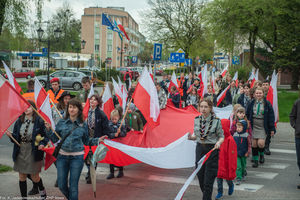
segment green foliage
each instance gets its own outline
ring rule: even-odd
[[[4,165],[0,164],[0,173],[9,172],[7,171],[12,171],[12,168],[9,166]]]
[[[107,71],[104,69],[102,70],[99,72],[97,72],[97,75],[98,79],[102,81],[106,81],[106,75],[107,77],[107,81],[111,81],[111,77],[113,77],[116,81],[118,76],[119,76],[122,81],[122,77],[123,77],[121,73],[119,73],[121,72],[114,69],[107,69]]]
[[[179,75],[181,71],[181,73],[186,73],[184,74],[188,73],[188,68],[184,67],[181,67],[177,69],[166,69],[165,68],[164,73],[168,75],[172,75],[173,71],[175,71],[176,75]]]
[[[37,76],[42,75],[47,75],[47,70],[39,69],[35,71],[35,75]],[[49,74],[50,74],[56,71],[57,70],[51,69],[49,70]]]
[[[151,62],[152,59],[151,56],[153,53],[153,44],[149,42],[146,42],[145,45],[144,50],[137,55],[139,60],[143,63],[147,63]]]
[[[289,122],[289,115],[292,109],[292,107],[294,103],[298,98],[299,96],[298,92],[293,92],[284,90],[278,92],[278,98],[279,116],[279,121],[282,122]]]
[[[252,67],[248,66],[247,66],[234,65],[229,67],[229,72],[232,78],[237,71],[238,73],[238,79],[241,80],[247,81],[249,77],[249,75],[252,69]]]

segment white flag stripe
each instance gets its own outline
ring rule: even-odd
[[[116,95],[117,95],[122,98],[122,94],[121,89],[115,80],[112,78],[114,90]]]
[[[237,71],[234,76],[232,80],[236,81],[237,79],[238,81],[238,71]]]
[[[35,102],[37,102],[37,100],[38,96],[42,89],[42,87],[38,79],[35,77],[34,88],[34,94]]]
[[[112,99],[112,95],[108,84],[108,82],[105,87],[104,92],[102,98],[103,104],[107,102],[111,97]]]
[[[178,89],[179,88],[178,85],[175,72],[174,70],[172,74],[171,80],[173,83],[177,88]]]
[[[90,97],[92,96],[96,93],[94,93],[94,88],[92,83],[90,89],[89,93],[88,98],[92,98]]]
[[[49,95],[50,94],[48,94],[45,100],[41,106],[40,108],[41,112],[42,112],[50,119],[51,125],[53,129],[54,131],[55,129],[55,125],[54,121],[52,117],[52,112],[50,104]]]
[[[6,73],[6,74],[8,78],[10,84],[15,88],[16,88],[15,84],[14,83],[14,77],[12,73],[9,68],[4,61],[1,62],[3,63]]]

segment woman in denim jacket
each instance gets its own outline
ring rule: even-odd
[[[67,137],[62,145],[58,156],[56,161],[57,167],[58,185],[61,192],[65,195],[67,199],[72,200],[78,200],[78,184],[80,176],[84,163],[84,145],[98,145],[98,143],[104,140],[105,136],[98,138],[89,138],[88,130],[88,126],[83,120],[82,110],[83,110],[81,102],[75,99],[71,99],[68,103],[65,118],[60,120],[56,126],[56,131],[63,139],[71,130],[71,134]],[[59,140],[56,135],[52,132],[48,123],[46,123],[46,133],[49,138],[55,143]],[[68,183],[68,175],[70,171],[69,184]]]

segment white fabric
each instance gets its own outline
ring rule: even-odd
[[[54,131],[55,129],[55,125],[54,121],[52,117],[52,112],[50,104],[49,95],[49,93],[46,98],[40,108],[40,111],[44,113],[50,120],[51,125],[53,129]]]
[[[122,98],[122,93],[120,88],[116,81],[112,78],[114,88],[115,94],[121,98]]]
[[[212,87],[215,91],[216,88],[215,87],[215,79],[214,72],[212,72]]]
[[[188,140],[188,133],[183,136],[177,140],[164,147],[156,148],[148,148],[136,147],[130,146],[109,140],[104,140],[104,143],[109,146],[116,148],[134,158],[142,162],[156,167],[170,169],[195,167],[195,154],[196,142],[194,141]]]
[[[221,73],[222,76],[225,76],[226,72],[227,74],[228,68],[228,64],[223,70]]]
[[[172,75],[171,80],[173,83],[177,88],[178,89],[179,88],[178,85],[175,72],[174,70]]]
[[[120,89],[121,89],[123,85],[121,80],[119,76],[118,77],[118,85]]]
[[[258,79],[259,69],[257,69],[255,74],[255,78],[254,76],[255,80],[260,80]]]
[[[93,85],[92,83],[90,89],[89,93],[88,98],[91,98],[92,95],[93,97],[94,93],[95,95]]]
[[[42,92],[43,88],[38,79],[36,78],[38,77],[35,77],[34,90],[34,94],[35,102],[39,102],[37,100],[39,96],[40,92]],[[42,102],[45,100],[40,101]],[[45,92],[46,94],[46,91]]]
[[[232,80],[234,81],[238,80],[238,71],[237,71],[234,76]]]
[[[252,68],[251,74],[248,80],[253,80],[255,77],[254,78],[255,68]]]
[[[150,97],[150,118],[152,118],[154,122],[157,122],[158,117],[160,113],[159,103],[158,98],[157,91],[153,81],[148,71],[147,72],[147,68],[144,68],[144,70],[139,80],[139,84],[146,90]]]
[[[5,82],[6,81],[4,77],[1,75],[0,76],[0,87],[2,87],[2,86]]]
[[[232,105],[228,105],[228,106],[221,108],[217,107],[213,107],[213,110],[217,117],[221,119],[229,119],[230,116],[232,112],[233,108],[233,106]]]
[[[125,87],[123,85],[122,90],[122,104],[123,114],[125,114],[126,108],[127,97],[128,97]]]
[[[149,65],[149,73],[152,74],[153,74],[152,71],[152,67],[150,62]]]
[[[3,60],[2,62],[4,67],[8,78],[10,84],[15,88],[16,88],[14,81],[15,78],[14,77],[12,73],[9,68]]]
[[[231,87],[229,86],[231,85],[227,86],[228,87],[224,89],[226,90],[222,91],[222,92],[217,98],[217,102],[219,105],[219,101],[221,98],[222,97],[225,95],[226,95],[227,90]]]
[[[205,65],[203,71],[201,73],[203,85],[203,90],[201,96],[204,97],[204,95],[208,92],[207,89],[207,65]]]
[[[274,111],[275,117],[275,122],[278,122],[279,121],[279,117],[278,102],[277,85],[278,74],[275,73],[275,71],[274,69],[272,76],[271,82],[270,83],[270,87],[272,87],[273,91],[273,104],[272,106]]]
[[[112,99],[112,96],[108,83],[107,83],[105,87],[104,92],[102,98],[103,104],[105,104],[111,97]]]

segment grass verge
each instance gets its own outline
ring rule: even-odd
[[[12,171],[12,168],[8,166],[0,164],[0,173],[9,172],[7,171]]]
[[[299,93],[297,92],[288,91],[284,90],[280,90],[282,91],[278,91],[278,98],[279,116],[279,121],[282,122],[289,122],[289,115],[291,111],[292,107],[294,103],[298,98],[299,97]]]

